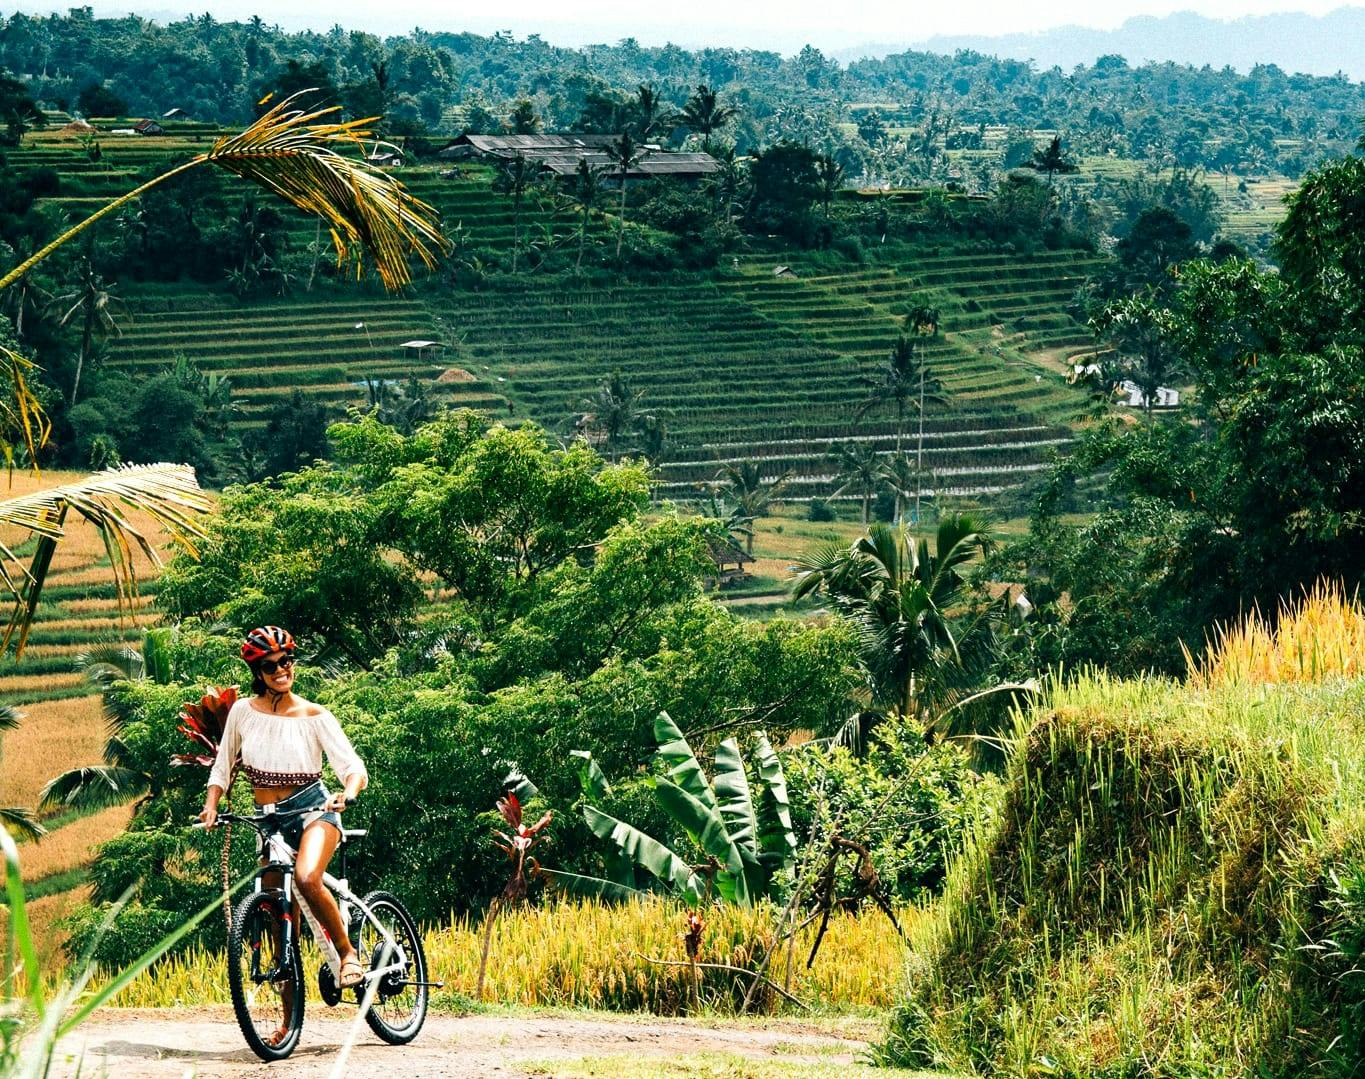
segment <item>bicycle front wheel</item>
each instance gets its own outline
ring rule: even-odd
[[[397,897],[383,891],[370,893],[363,902],[373,912],[373,919],[364,917],[355,943],[363,966],[372,971],[397,965],[397,969],[380,976],[371,1007],[366,1014],[367,1023],[378,1037],[389,1044],[406,1044],[415,1038],[423,1025],[428,1003],[427,969],[421,936],[413,919]],[[388,948],[379,926],[386,932],[396,948]]]
[[[304,1018],[304,991],[301,962],[296,942],[286,955],[284,944],[287,916],[282,897],[274,891],[259,891],[243,898],[236,910],[228,943],[228,976],[235,1014],[247,1044],[257,1056],[268,1062],[288,1058],[299,1042]]]

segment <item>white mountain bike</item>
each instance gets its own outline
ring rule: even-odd
[[[346,881],[346,845],[366,832],[342,829],[340,879],[324,872],[322,881],[338,901],[341,917],[366,972],[361,983],[352,989],[340,989],[339,954],[294,884],[294,851],[279,833],[284,820],[312,809],[255,814],[254,816],[220,813],[217,821],[246,824],[261,835],[264,858],[252,891],[236,906],[228,939],[228,974],[235,1014],[247,1044],[263,1061],[286,1059],[299,1044],[304,1018],[304,978],[299,926],[293,912],[300,909],[324,958],[317,975],[318,990],[324,1003],[335,1007],[351,992],[357,1004],[370,1003],[364,1018],[377,1036],[391,1045],[407,1044],[417,1036],[425,1020],[429,989],[444,984],[429,981],[422,941],[414,920],[397,897],[383,890],[358,898]],[[266,874],[279,874],[279,886],[266,887]]]

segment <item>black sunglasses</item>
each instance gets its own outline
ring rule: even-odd
[[[266,675],[270,675],[275,673],[279,670],[292,670],[294,666],[295,661],[293,657],[285,657],[278,661],[267,659],[260,660],[257,665],[259,670]]]

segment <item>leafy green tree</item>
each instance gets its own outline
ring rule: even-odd
[[[512,134],[523,135],[535,134],[539,132],[541,125],[540,117],[536,114],[534,103],[527,99],[522,99],[516,102],[509,119]]]
[[[817,167],[819,187],[819,197],[824,209],[826,221],[829,221],[832,202],[842,188],[845,178],[845,169],[832,155],[820,154],[817,160]]]
[[[295,472],[328,455],[326,405],[295,387],[287,399],[273,404],[266,412],[266,422],[264,427],[246,437],[246,442],[259,461],[257,473],[248,477],[253,481],[289,472]]]
[[[122,117],[128,115],[128,105],[126,101],[101,83],[93,82],[82,89],[77,100],[78,107],[86,117]]]
[[[780,142],[754,155],[750,167],[753,195],[749,213],[751,229],[760,232],[774,232],[805,243],[812,234],[810,210],[822,191],[817,153],[806,146],[787,142]]]
[[[46,124],[46,116],[36,105],[24,83],[7,75],[0,75],[0,122],[4,123],[4,145],[18,146],[27,132],[34,128],[43,128]]]

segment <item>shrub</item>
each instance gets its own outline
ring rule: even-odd
[[[807,519],[812,522],[823,523],[834,522],[837,518],[837,514],[833,506],[822,499],[815,498],[809,503],[807,511]]]

